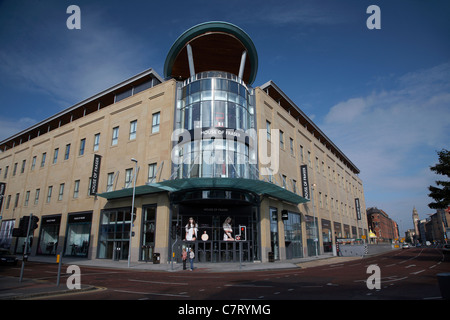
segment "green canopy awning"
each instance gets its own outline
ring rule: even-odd
[[[254,193],[261,196],[267,196],[291,203],[298,204],[308,202],[309,200],[298,195],[275,184],[259,180],[239,178],[190,178],[184,179],[168,180],[156,183],[152,183],[142,186],[137,186],[135,189],[136,196],[164,192],[177,192],[198,189],[211,189],[216,188],[232,190],[240,190]],[[133,188],[127,188],[125,189],[102,193],[98,195],[109,200],[131,197],[133,193]]]

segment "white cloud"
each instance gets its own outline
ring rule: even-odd
[[[351,98],[332,107],[320,127],[355,164],[360,168],[365,190],[366,203],[369,207],[373,205],[380,207],[411,201],[410,207],[405,208],[409,216],[413,205],[425,207],[432,200],[427,197],[427,188],[437,177],[429,171],[429,166],[437,162],[436,150],[450,147],[450,63],[445,63],[428,69],[412,72],[398,78],[394,88],[388,90],[374,91],[370,95]],[[413,203],[414,198],[419,201]]]
[[[9,137],[20,132],[33,125],[37,122],[35,119],[24,117],[25,118],[15,119],[0,119],[0,138],[2,141],[3,137]]]

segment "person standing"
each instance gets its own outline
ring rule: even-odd
[[[195,256],[194,252],[192,248],[190,248],[189,258],[190,264],[190,271],[193,271],[194,267],[193,265]]]
[[[182,253],[183,269],[184,270],[186,270],[187,254],[186,250],[187,249],[183,248]]]

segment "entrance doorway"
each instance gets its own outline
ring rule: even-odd
[[[217,199],[213,201],[207,200],[183,202],[172,207],[172,229],[171,242],[177,244],[173,247],[175,254],[175,261],[181,262],[181,250],[192,248],[196,256],[196,261],[209,263],[250,261],[259,260],[258,232],[259,212],[258,207],[248,202],[224,199]]]
[[[125,260],[128,259],[128,254],[129,242],[127,241],[114,241],[113,260],[117,261],[121,260]]]

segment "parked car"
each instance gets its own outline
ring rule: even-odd
[[[17,265],[18,259],[15,255],[11,254],[9,250],[1,248],[0,249],[0,264],[8,264]]]
[[[404,245],[403,243],[402,249],[406,249],[410,248],[409,244],[405,243]]]
[[[447,253],[448,255],[450,252],[450,244],[444,244],[442,248],[443,253]]]

